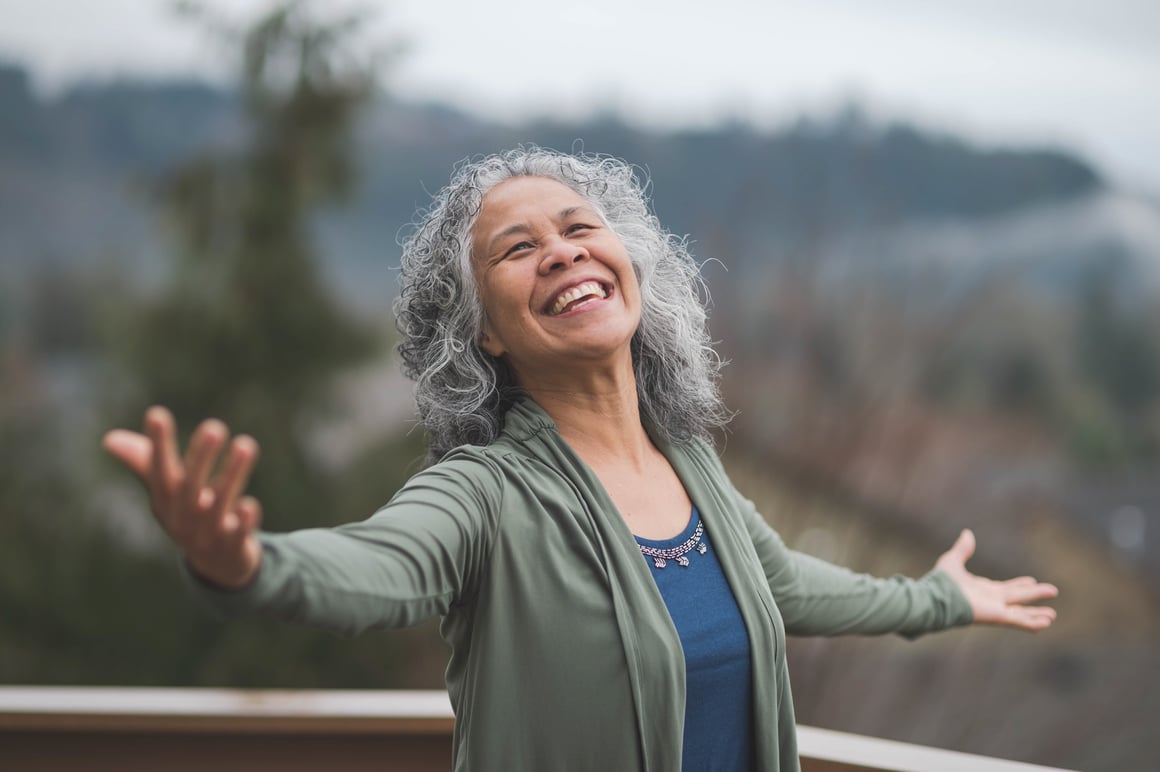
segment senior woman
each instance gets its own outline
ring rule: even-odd
[[[1026,577],[998,583],[971,575],[963,566],[975,546],[968,531],[923,579],[880,579],[853,573],[790,550],[727,478],[708,436],[728,419],[715,386],[720,362],[709,345],[697,269],[682,241],[661,230],[629,165],[615,159],[523,148],[464,165],[438,196],[405,246],[397,311],[404,367],[413,380],[433,464],[410,480],[385,507],[361,523],[280,534],[259,531],[259,502],[242,494],[259,446],[213,419],[202,423],[180,457],[172,417],[161,407],[147,411],[144,435],[115,429],[104,445],[146,482],[157,518],[180,548],[203,593],[224,609],[254,610],[343,632],[403,626],[439,615],[451,653],[445,679],[455,711],[454,764],[456,770],[797,770],[798,760],[784,636],[895,632],[912,636],[974,621],[1038,630],[1053,622],[1054,610],[1029,604],[1055,595],[1055,588]]]

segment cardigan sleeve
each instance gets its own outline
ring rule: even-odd
[[[263,532],[259,536],[263,549],[260,570],[252,583],[240,591],[218,590],[190,575],[195,591],[224,613],[253,612],[279,619],[322,627],[341,634],[354,634],[370,628],[405,627],[445,613],[454,605],[470,601],[488,555],[501,502],[501,487],[495,466],[484,457],[461,453],[414,476],[387,504],[367,520],[331,528],[307,529],[279,534]]]
[[[782,615],[787,633],[795,635],[883,634],[898,633],[910,637],[970,623],[974,618],[968,602],[949,576],[940,570],[934,570],[917,580],[905,577],[881,578],[854,572],[789,548],[758,512],[751,501],[737,493],[739,505],[775,601]]]

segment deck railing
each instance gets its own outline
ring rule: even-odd
[[[274,772],[402,770],[418,772],[449,769],[453,717],[446,693],[438,691],[268,691],[200,689],[0,687],[0,769],[33,772],[80,770],[87,772]],[[798,735],[803,772],[1048,772],[1051,768],[801,726]]]

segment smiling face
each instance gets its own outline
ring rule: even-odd
[[[485,311],[484,334],[480,343],[484,351],[508,362],[521,386],[548,371],[566,371],[573,365],[592,366],[593,362],[631,363],[630,343],[640,319],[640,296],[638,283],[625,247],[588,200],[560,182],[542,177],[520,176],[502,182],[486,194],[473,233],[473,267]]]

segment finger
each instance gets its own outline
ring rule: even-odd
[[[1012,607],[1006,621],[1012,626],[1031,631],[1038,631],[1048,627],[1056,620],[1056,612],[1053,608],[1041,606],[1029,606],[1027,607]]]
[[[240,529],[246,534],[252,533],[260,528],[262,517],[262,509],[258,500],[251,496],[243,496],[238,502],[234,510],[240,518]]]
[[[185,557],[192,570],[198,575],[211,583],[227,589],[241,589],[251,582],[257,571],[261,561],[262,551],[261,543],[250,534],[232,541],[224,540],[219,536],[214,542],[211,548],[193,553],[186,552]],[[236,513],[229,513],[222,523],[236,523],[238,519]]]
[[[253,535],[261,520],[261,507],[255,498],[247,496],[239,499],[234,509],[224,514],[218,523],[214,551],[217,558],[216,569],[212,574],[222,586],[238,588],[247,585],[254,575],[260,562],[262,547]],[[229,558],[223,562],[222,557]]]
[[[115,429],[106,433],[101,440],[103,448],[145,482],[147,482],[150,468],[153,445],[152,441],[146,436],[137,432],[120,429]]]
[[[1030,584],[1010,585],[1003,587],[1007,603],[1012,604],[1025,604],[1057,597],[1059,593],[1057,586],[1046,583],[1037,583]]]
[[[1057,614],[1056,610],[1049,606],[1036,606],[1012,606],[1008,607],[1008,615],[1010,619],[1019,620],[1044,620],[1051,621],[1055,619]]]
[[[242,524],[242,518],[235,510],[223,513],[217,524],[217,531],[216,535],[223,545],[227,545],[232,544],[240,540],[245,536]]]
[[[182,483],[181,498],[183,509],[186,513],[194,514],[207,510],[212,506],[213,498],[206,489],[208,479],[213,466],[228,435],[228,428],[222,423],[214,419],[210,419],[200,424],[190,441],[185,460],[185,476]]]
[[[252,534],[257,528],[261,518],[261,510],[257,500],[252,497],[247,496],[238,500],[234,509],[224,514],[220,521],[218,536],[227,544],[240,542]]]
[[[175,494],[183,472],[176,449],[176,431],[173,417],[167,409],[155,405],[146,412],[145,421],[146,431],[153,444],[153,450],[148,482],[154,502],[154,509],[160,512],[168,512],[172,498]]]
[[[223,467],[214,486],[215,499],[213,508],[216,513],[224,514],[233,510],[237,499],[243,492],[259,455],[259,446],[254,439],[246,435],[240,435],[232,441]]]
[[[213,536],[217,541],[215,547],[226,553],[239,548],[242,543],[255,532],[262,521],[262,507],[253,496],[246,496],[239,499],[237,506],[218,517],[212,518],[215,525],[215,532]]]

